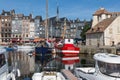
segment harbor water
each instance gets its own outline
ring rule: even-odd
[[[29,77],[31,73],[32,75],[35,71],[35,59],[34,58],[36,57],[32,56],[30,56],[28,55],[34,53],[34,49],[27,49],[29,50],[25,49],[27,50],[21,50],[13,51],[9,51],[8,56],[8,62],[9,70],[11,70],[16,67],[19,69],[20,69],[21,75],[21,77],[16,80],[27,80],[29,79],[25,77]],[[24,79],[25,78],[27,79]]]
[[[37,72],[41,72],[42,71],[42,67],[47,67],[45,66],[54,68],[55,67],[57,71],[60,71],[61,67],[62,68],[61,64],[62,66],[61,62],[56,59],[57,58],[53,59],[52,56],[49,62],[46,62],[46,64],[42,66],[39,60],[37,63],[35,60],[35,55],[31,55],[35,53],[34,49],[23,49],[25,50],[20,49],[22,50],[10,51],[8,53],[8,60],[9,70],[11,70],[16,67],[16,68],[20,69],[21,75],[22,76],[16,79],[17,80],[31,80],[33,73]]]

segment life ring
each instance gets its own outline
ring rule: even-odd
[[[17,80],[15,78],[15,74],[11,73],[7,75],[7,80]]]

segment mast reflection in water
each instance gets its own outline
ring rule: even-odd
[[[44,68],[48,67],[52,69],[54,69],[58,71],[63,67],[61,61],[57,60],[59,58],[55,57],[57,58],[50,57],[52,58],[48,60],[50,61],[45,62],[45,63],[44,67],[42,64],[41,66],[41,61],[36,63],[35,61],[35,57],[34,54],[32,57],[32,53],[33,54],[35,53],[34,49],[28,49],[30,50],[25,49],[24,50],[14,51],[10,51],[8,54],[8,59],[10,70],[11,70],[16,67],[20,69],[21,74],[21,78],[15,80],[30,80],[27,78],[31,78],[31,76],[32,76],[34,72],[42,72],[40,71],[44,70]]]
[[[34,53],[34,49],[26,49],[26,50],[12,51],[11,50],[8,54],[8,61],[9,65],[8,63],[10,69],[8,70],[11,70],[16,67],[20,69],[21,75],[21,79],[16,79],[19,80],[23,80],[22,77],[26,77],[31,76],[29,75],[35,72],[35,61],[34,56],[30,56],[27,54],[31,54]]]

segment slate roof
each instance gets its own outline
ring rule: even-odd
[[[111,12],[112,17],[115,17],[120,16],[120,12]]]
[[[89,34],[87,33],[93,33],[104,32],[104,30],[116,19],[112,17],[113,18],[109,18],[105,19],[97,24],[92,28],[85,33]]]
[[[93,15],[97,15],[106,14],[110,14],[111,16],[111,13],[106,10],[107,9],[101,8],[100,9],[96,11]]]

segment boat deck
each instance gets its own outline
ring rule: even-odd
[[[68,70],[63,69],[63,70],[60,71],[66,76],[68,80],[78,80],[77,77],[76,77]]]

